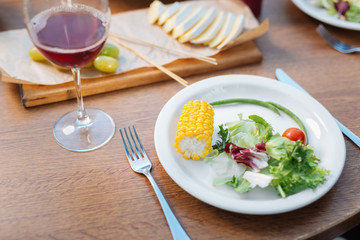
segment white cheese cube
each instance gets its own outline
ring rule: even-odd
[[[190,42],[196,44],[205,43],[213,39],[220,30],[224,23],[226,18],[226,13],[222,11],[218,13],[217,14],[214,20],[208,28],[202,33],[198,36],[190,40]]]
[[[181,42],[186,42],[200,35],[213,21],[217,13],[217,11],[215,8],[212,8],[208,9],[203,17],[188,31],[184,34],[179,37],[178,40]]]
[[[250,171],[246,171],[243,176],[243,178],[247,180],[250,184],[251,187],[253,188],[257,186],[263,188],[268,186],[273,178],[272,176]]]
[[[220,44],[226,37],[230,32],[235,21],[235,16],[233,13],[229,12],[226,17],[225,22],[217,35],[210,41],[205,44],[209,45],[212,49],[213,48]]]
[[[205,12],[205,8],[201,6],[197,6],[192,12],[185,20],[176,26],[175,27],[173,30],[172,35],[174,38],[178,38],[179,36],[183,34],[196,24],[196,22],[198,22]]]
[[[152,24],[156,23],[156,22],[159,18],[161,14],[165,11],[166,7],[166,6],[159,1],[158,0],[154,0],[150,5],[148,15],[148,21]]]
[[[165,10],[160,16],[158,22],[159,25],[163,25],[166,21],[168,19],[172,16],[180,9],[181,5],[179,2],[174,2],[172,5],[165,9]]]
[[[225,38],[217,47],[217,49],[220,49],[227,45],[227,44],[233,40],[242,32],[244,28],[245,18],[244,14],[237,16],[234,23],[232,28],[230,32]]]
[[[171,32],[175,26],[180,24],[182,22],[190,15],[192,11],[192,7],[188,4],[183,4],[177,13],[176,13],[166,21],[163,27],[164,31],[167,32]]]

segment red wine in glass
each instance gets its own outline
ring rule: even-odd
[[[85,110],[81,88],[80,69],[92,61],[98,54],[101,50],[107,38],[110,25],[110,19],[111,15],[108,0],[87,0],[85,4],[83,0],[54,0],[50,1],[36,0],[24,0],[25,6],[25,22],[30,36],[35,46],[42,52],[45,57],[53,63],[62,67],[71,69],[74,78],[75,86],[75,92],[77,100],[77,110],[67,113],[60,118],[56,123],[53,130],[54,136],[58,144],[68,150],[79,152],[84,152],[94,150],[106,144],[113,137],[115,130],[115,124],[112,118],[106,113],[99,109],[91,108]]]
[[[101,18],[101,14],[95,12],[90,8],[85,7],[78,10],[74,10],[65,6],[63,7],[54,8],[41,13],[33,19],[32,23],[35,29],[36,39],[35,45],[50,61],[60,66],[70,68],[80,68],[86,65],[94,59],[101,50],[105,41],[106,29]]]

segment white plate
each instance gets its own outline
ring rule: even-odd
[[[327,13],[325,9],[319,8],[311,5],[305,0],[292,0],[293,3],[300,9],[305,13],[314,18],[324,23],[326,23],[330,25],[346,29],[360,31],[360,23],[345,21],[346,20],[341,20],[335,17],[328,14]]]
[[[338,179],[342,171],[345,161],[345,145],[343,136],[334,120],[327,110],[318,102],[308,95],[290,86],[275,80],[263,77],[247,75],[226,75],[211,78],[197,82],[180,91],[167,102],[161,111],[156,122],[154,138],[156,150],[160,161],[168,175],[182,188],[191,195],[211,205],[233,212],[251,214],[272,214],[285,212],[300,208],[309,204],[320,198],[331,189]],[[304,123],[307,129],[309,137],[309,142],[315,149],[315,153],[321,160],[320,167],[325,168],[331,171],[326,182],[313,190],[306,190],[283,199],[279,197],[273,188],[256,189],[244,194],[238,194],[230,186],[213,187],[212,182],[214,174],[209,165],[201,160],[197,161],[183,159],[173,146],[176,132],[177,124],[183,105],[190,100],[203,100],[210,102],[227,98],[251,98],[278,103],[294,112]],[[252,114],[256,114],[262,117],[272,125],[275,131],[281,133],[289,127],[298,125],[289,117],[283,113],[279,116],[268,109],[260,106],[247,104],[236,104],[232,105],[215,106],[215,126],[225,122],[237,119],[237,114],[243,113],[244,118]],[[217,126],[214,130],[214,136],[217,136]]]

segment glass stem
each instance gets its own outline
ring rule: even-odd
[[[81,126],[86,125],[90,123],[90,120],[88,115],[85,110],[83,99],[81,86],[80,69],[78,68],[73,68],[72,71],[73,76],[75,84],[75,88],[77,100],[77,124]]]

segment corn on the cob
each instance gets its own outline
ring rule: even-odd
[[[181,155],[186,159],[192,158],[194,160],[198,160],[208,154],[211,148],[212,137],[213,131],[214,115],[214,111],[211,105],[204,101],[194,100],[195,101],[190,101],[184,105],[178,122],[177,129],[174,146]]]

